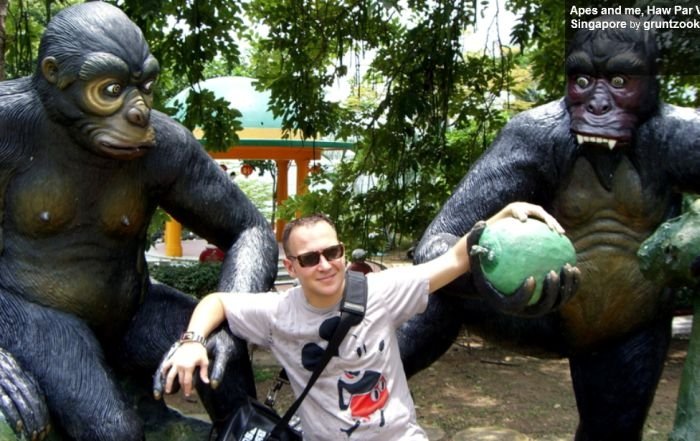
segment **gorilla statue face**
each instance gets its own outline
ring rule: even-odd
[[[159,64],[151,54],[140,30],[118,9],[102,2],[89,2],[63,11],[56,16],[42,38],[39,54],[39,65],[35,77],[44,104],[51,118],[68,125],[72,135],[80,145],[100,155],[116,159],[133,159],[144,155],[155,143],[155,132],[150,122],[154,87],[159,71]],[[102,32],[93,31],[99,26]]]
[[[636,129],[656,109],[658,101],[658,81],[655,76],[656,68],[656,48],[653,36],[645,35],[641,37],[636,32],[608,31],[593,31],[579,33],[569,49],[566,61],[567,83],[566,101],[571,120],[571,131],[575,134],[579,145],[583,143],[601,145],[612,150],[617,146],[631,143]]]

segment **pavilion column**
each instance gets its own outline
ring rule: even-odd
[[[181,240],[182,226],[179,222],[171,218],[165,222],[164,240],[165,248],[165,255],[168,257],[182,257],[183,253]]]
[[[276,203],[278,206],[288,199],[288,176],[289,160],[275,160],[277,168],[277,180]],[[286,222],[278,217],[275,228],[276,232],[276,238],[278,242],[282,240],[282,233]]]
[[[308,188],[306,181],[308,177],[309,173],[309,159],[297,159],[296,162],[297,168],[296,187],[296,191],[299,196],[307,192]]]
[[[308,184],[307,186],[306,180],[309,174],[309,160],[305,159],[297,159],[295,161],[297,166],[296,187],[296,195],[302,195],[306,193],[308,189]],[[301,212],[297,210],[296,215],[297,218],[301,217]]]

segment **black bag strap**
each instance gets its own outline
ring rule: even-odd
[[[368,291],[366,278],[363,273],[354,271],[346,271],[346,277],[343,297],[340,307],[341,314],[340,321],[323,354],[323,356],[318,365],[312,374],[304,390],[286,412],[282,418],[275,426],[271,433],[273,437],[278,431],[287,426],[289,422],[298,409],[302,402],[332,357],[337,354],[337,350],[350,328],[360,323],[364,316],[366,308],[367,296]]]

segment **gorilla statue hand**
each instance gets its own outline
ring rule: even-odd
[[[207,350],[212,361],[210,365],[210,370],[209,375],[211,388],[216,389],[222,381],[229,361],[235,360],[239,357],[241,353],[246,353],[240,346],[247,344],[242,340],[234,337],[226,326],[222,326],[217,330],[211,333],[207,339]],[[176,342],[165,355],[162,359],[154,375],[153,386],[153,394],[156,399],[161,399],[163,394],[166,380],[162,373],[163,365],[173,354],[179,346],[179,342]],[[172,389],[169,393],[176,393],[179,389],[178,381],[174,381]],[[194,378],[199,377],[195,373]]]
[[[508,294],[501,292],[492,285],[483,273],[479,253],[471,253],[472,246],[478,243],[487,225],[485,221],[480,221],[475,224],[469,234],[467,242],[467,248],[470,255],[470,264],[472,280],[477,290],[493,308],[508,314],[526,317],[536,317],[554,311],[569,300],[576,291],[580,278],[580,272],[577,268],[567,264],[563,266],[558,274],[552,270],[545,278],[541,296],[537,303],[529,305],[535,292],[535,279],[531,276],[525,279],[518,289]]]
[[[50,431],[50,422],[49,413],[43,395],[34,379],[25,370],[21,369],[15,359],[7,352],[0,348],[0,409],[4,422],[9,425],[19,439],[36,440],[44,440]]]

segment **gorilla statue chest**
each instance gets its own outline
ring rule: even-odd
[[[578,266],[581,271],[581,285],[576,295],[561,311],[569,338],[574,347],[585,347],[612,336],[620,335],[649,321],[656,315],[661,298],[661,289],[644,278],[640,272],[636,253],[642,241],[648,237],[662,221],[667,212],[671,196],[670,191],[658,194],[642,182],[642,177],[626,155],[612,157],[579,157],[554,202],[554,212],[576,248]]]
[[[128,161],[111,163],[100,160],[77,161],[69,155],[57,156],[55,152],[37,152],[18,170],[8,183],[5,195],[5,207],[2,231],[3,254],[0,258],[4,267],[0,272],[0,284],[35,302],[76,314],[94,325],[128,319],[139,300],[146,272],[143,260],[143,241],[150,214],[148,201],[137,165]]]
[[[93,228],[92,233],[108,238],[124,240],[132,239],[140,233],[146,221],[146,203],[143,193],[142,185],[129,173],[123,170],[87,170],[79,168],[73,173],[39,159],[27,171],[15,177],[11,183],[8,196],[7,214],[17,227],[17,233],[27,237],[69,236],[74,232],[83,228]]]

